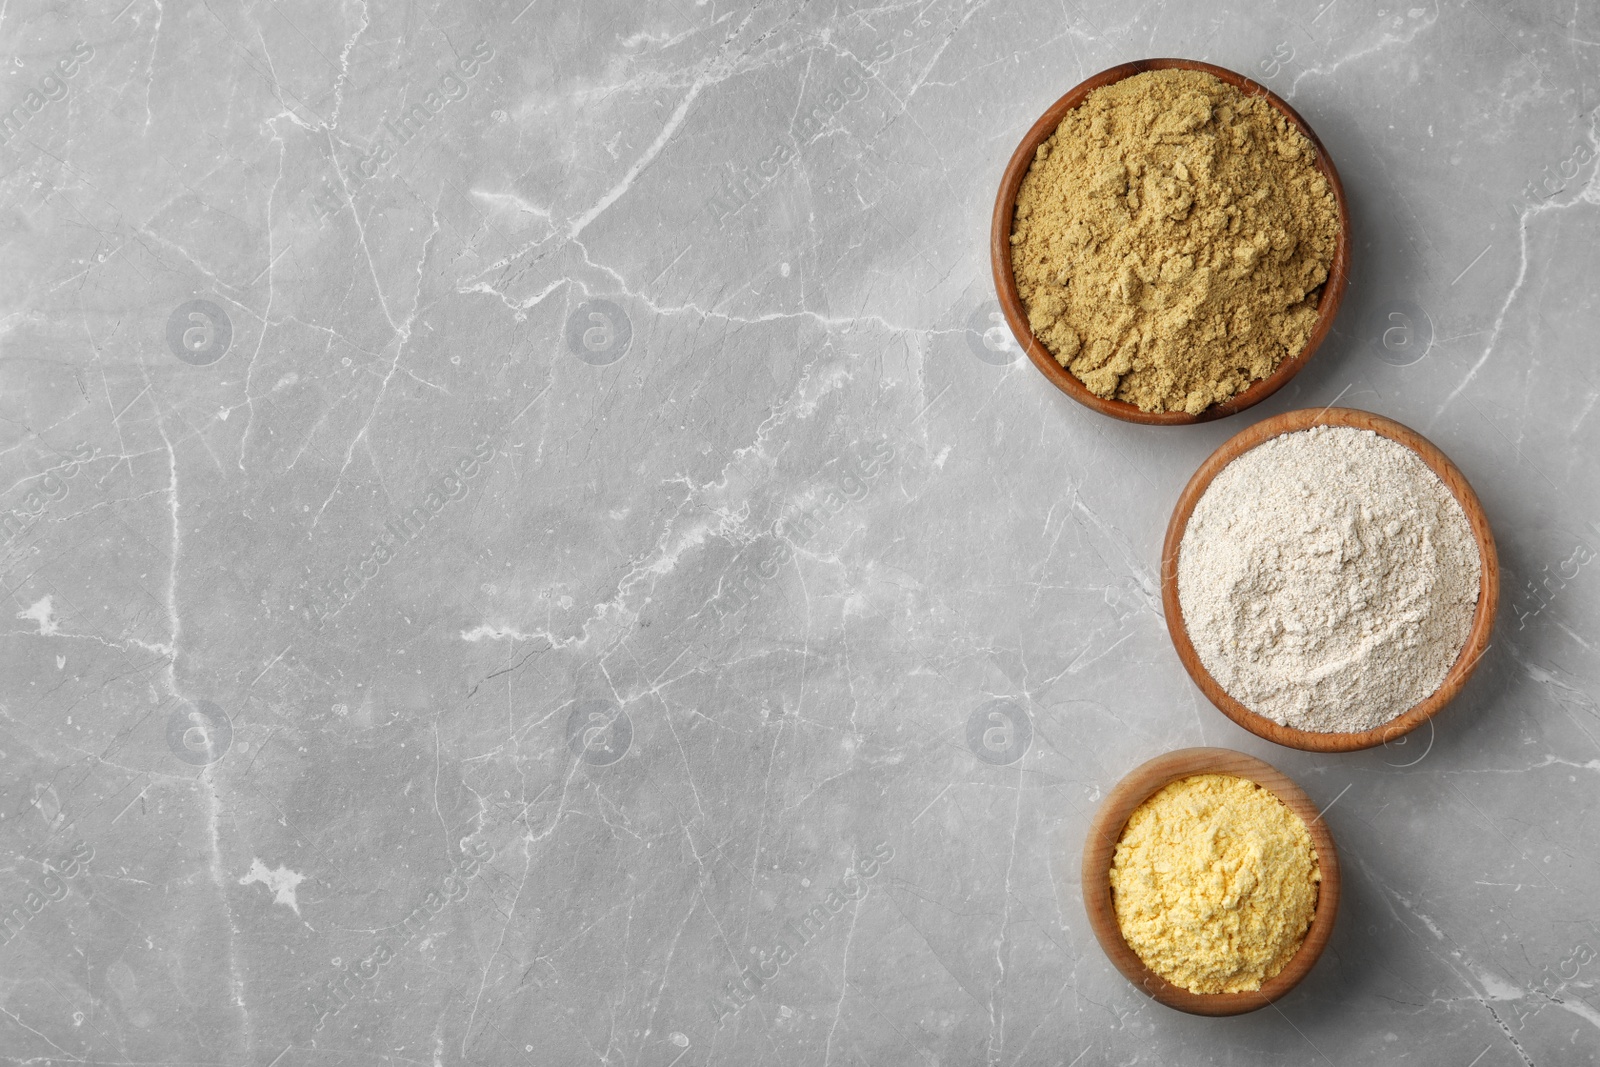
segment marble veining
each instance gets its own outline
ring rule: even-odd
[[[455,4],[12,0],[1,5],[0,560],[8,606],[0,642],[0,1064],[324,1065],[1362,1064],[1563,1065],[1600,1062],[1600,861],[1592,844],[1600,799],[1600,483],[1593,271],[1600,242],[1600,7],[1543,0],[1188,4],[947,0],[873,6],[601,0]],[[1153,430],[1096,417],[1051,388],[1006,333],[989,280],[987,221],[1004,161],[1039,112],[1083,77],[1129,58],[1200,58],[1252,75],[1292,102],[1328,145],[1352,202],[1354,276],[1332,338],[1290,386],[1251,412],[1202,427]],[[1238,729],[1206,703],[1179,666],[1160,616],[1158,550],[1178,490],[1213,447],[1260,416],[1332,403],[1371,409],[1423,431],[1462,467],[1489,511],[1506,575],[1496,638],[1467,691],[1431,725],[1375,751],[1329,757],[1279,749]],[[1345,897],[1332,943],[1309,979],[1274,1008],[1230,1020],[1196,1020],[1153,1004],[1112,970],[1087,928],[1074,878],[1094,805],[1126,770],[1161,751],[1197,743],[1235,747],[1274,762],[1322,805],[1343,857]]]

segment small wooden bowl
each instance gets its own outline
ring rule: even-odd
[[[1499,568],[1494,539],[1481,503],[1460,470],[1438,448],[1420,434],[1397,422],[1363,410],[1331,408],[1292,410],[1257,423],[1227,440],[1202,464],[1182,491],[1168,526],[1162,553],[1162,601],[1169,633],[1184,667],[1208,699],[1234,722],[1262,738],[1288,747],[1317,752],[1347,752],[1389,743],[1427,721],[1460,692],[1488,647],[1499,602]],[[1371,430],[1412,450],[1436,474],[1460,504],[1475,538],[1481,560],[1479,600],[1466,641],[1454,664],[1434,692],[1391,721],[1363,732],[1315,732],[1282,725],[1249,709],[1226,692],[1202,664],[1187,631],[1178,596],[1177,568],[1180,543],[1193,510],[1215,476],[1232,460],[1271,438],[1320,425]]]
[[[1211,64],[1183,59],[1163,58],[1128,62],[1090,77],[1057,100],[1027,132],[1008,163],[1000,184],[991,223],[991,262],[998,300],[1013,333],[1037,369],[1068,396],[1103,414],[1135,423],[1158,425],[1184,425],[1209,421],[1237,413],[1269,397],[1300,371],[1329,333],[1345,291],[1350,265],[1348,206],[1339,176],[1325,147],[1304,119],[1287,103],[1260,84],[1240,74]],[[1098,397],[1058,361],[1032,332],[1013,274],[1011,234],[1017,196],[1040,144],[1054,134],[1062,119],[1094,90],[1142,72],[1172,68],[1205,71],[1249,95],[1264,98],[1307,138],[1316,151],[1316,164],[1333,191],[1339,222],[1339,232],[1327,281],[1323,285],[1318,317],[1306,344],[1298,354],[1283,361],[1272,374],[1255,382],[1231,398],[1194,415],[1182,411],[1146,412],[1130,402]]]
[[[1094,816],[1084,848],[1081,877],[1084,905],[1094,934],[1112,963],[1130,982],[1159,1003],[1192,1014],[1210,1016],[1234,1015],[1256,1010],[1286,994],[1311,970],[1330,938],[1340,898],[1340,870],[1334,842],[1314,803],[1291,779],[1265,762],[1235,750],[1220,748],[1188,748],[1165,753],[1135,768],[1112,789]],[[1148,968],[1124,939],[1115,914],[1109,876],[1115,848],[1133,811],[1165,785],[1188,776],[1213,773],[1249,779],[1271,792],[1304,822],[1317,853],[1321,879],[1313,921],[1301,946],[1282,971],[1253,992],[1202,994],[1174,985]]]

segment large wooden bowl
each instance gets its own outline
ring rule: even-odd
[[[1131,422],[1158,425],[1186,425],[1226,417],[1250,407],[1276,392],[1306,364],[1328,334],[1343,298],[1350,269],[1349,217],[1345,194],[1335,166],[1315,132],[1291,106],[1262,85],[1238,73],[1211,64],[1184,59],[1162,58],[1128,62],[1093,75],[1057,100],[1027,132],[1008,163],[1001,180],[991,223],[991,265],[998,301],[1016,339],[1038,370],[1067,395],[1100,413]],[[1316,323],[1302,351],[1279,364],[1275,371],[1224,402],[1215,404],[1195,416],[1183,411],[1147,412],[1133,404],[1096,395],[1058,361],[1032,332],[1013,274],[1011,234],[1017,196],[1039,145],[1054,134],[1062,119],[1094,90],[1142,72],[1174,68],[1196,70],[1211,74],[1248,95],[1263,98],[1305,136],[1316,151],[1316,165],[1329,184],[1335,200],[1339,230],[1329,274],[1323,286]]]
[[[1167,1006],[1196,1015],[1217,1016],[1234,1015],[1260,1009],[1288,992],[1311,970],[1331,936],[1340,897],[1340,870],[1333,838],[1314,803],[1292,780],[1262,760],[1225,748],[1191,748],[1168,752],[1135,768],[1111,790],[1094,816],[1084,848],[1082,866],[1083,899],[1090,925],[1103,950],[1122,974],[1145,994]],[[1150,970],[1125,941],[1115,915],[1109,877],[1116,846],[1131,814],[1148,798],[1173,781],[1195,775],[1215,773],[1247,778],[1271,792],[1304,822],[1316,850],[1321,879],[1313,922],[1299,949],[1282,971],[1254,992],[1202,994],[1175,985]]]
[[[1170,635],[1185,669],[1210,701],[1236,723],[1265,739],[1290,747],[1318,752],[1346,752],[1390,743],[1428,720],[1460,692],[1488,647],[1498,607],[1499,569],[1494,539],[1481,503],[1460,470],[1438,448],[1416,431],[1382,416],[1353,408],[1297,409],[1256,423],[1223,443],[1196,471],[1180,496],[1166,531],[1161,570],[1163,608]],[[1479,599],[1466,642],[1437,690],[1388,723],[1363,732],[1315,732],[1282,725],[1253,711],[1227,693],[1203,665],[1188,634],[1178,596],[1177,566],[1181,540],[1194,508],[1217,474],[1232,460],[1260,444],[1279,435],[1320,425],[1350,427],[1373,431],[1410,449],[1438,476],[1462,508],[1476,542],[1481,562]]]

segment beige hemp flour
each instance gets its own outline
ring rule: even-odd
[[[1181,410],[1195,414],[1236,394],[1304,348],[1317,314],[1318,289],[1327,279],[1339,226],[1335,202],[1308,140],[1263,99],[1250,97],[1206,72],[1170,69],[1139,74],[1091,92],[1040,147],[1019,191],[1011,236],[1015,279],[1035,336],[1096,395],[1130,402],[1147,411]]]
[[[1217,474],[1197,503],[1180,541],[1177,578],[1180,610],[1191,641],[1205,669],[1236,701],[1281,724],[1319,732],[1355,732],[1380,727],[1436,690],[1465,644],[1479,597],[1480,555],[1466,517],[1455,497],[1412,450],[1370,430],[1324,426],[1278,436],[1235,458]]]

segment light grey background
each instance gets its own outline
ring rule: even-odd
[[[874,6],[541,0],[508,4],[14,0],[0,7],[10,133],[0,148],[0,520],[5,520],[0,908],[17,915],[0,950],[0,1064],[577,1064],[1585,1064],[1600,1059],[1597,642],[1596,305],[1600,9],[1574,3],[923,3]],[[1247,414],[1200,428],[1154,430],[1101,419],[1057,392],[993,330],[986,227],[1000,170],[1027,125],[1073,83],[1117,61],[1165,54],[1206,59],[1258,77],[1301,109],[1333,153],[1352,203],[1355,274],[1334,335],[1292,386]],[[1497,639],[1465,694],[1417,737],[1361,755],[1320,756],[1278,749],[1236,728],[1202,699],[1171,651],[1157,596],[1158,545],[1178,490],[1208,451],[1261,416],[1334,401],[1395,417],[1432,437],[1472,479],[1493,521],[1506,578]],[[1162,750],[1194,744],[1233,746],[1275,762],[1325,805],[1346,872],[1334,941],[1309,979],[1276,1007],[1233,1020],[1196,1020],[1152,1004],[1114,972],[1088,932],[1072,877],[1089,813],[1121,774]],[[713,1000],[746,969],[769,976],[744,1005]],[[328,987],[349,967],[348,1005],[323,1017]],[[820,905],[827,922],[803,945],[789,927]],[[388,129],[416,104],[406,140]]]

